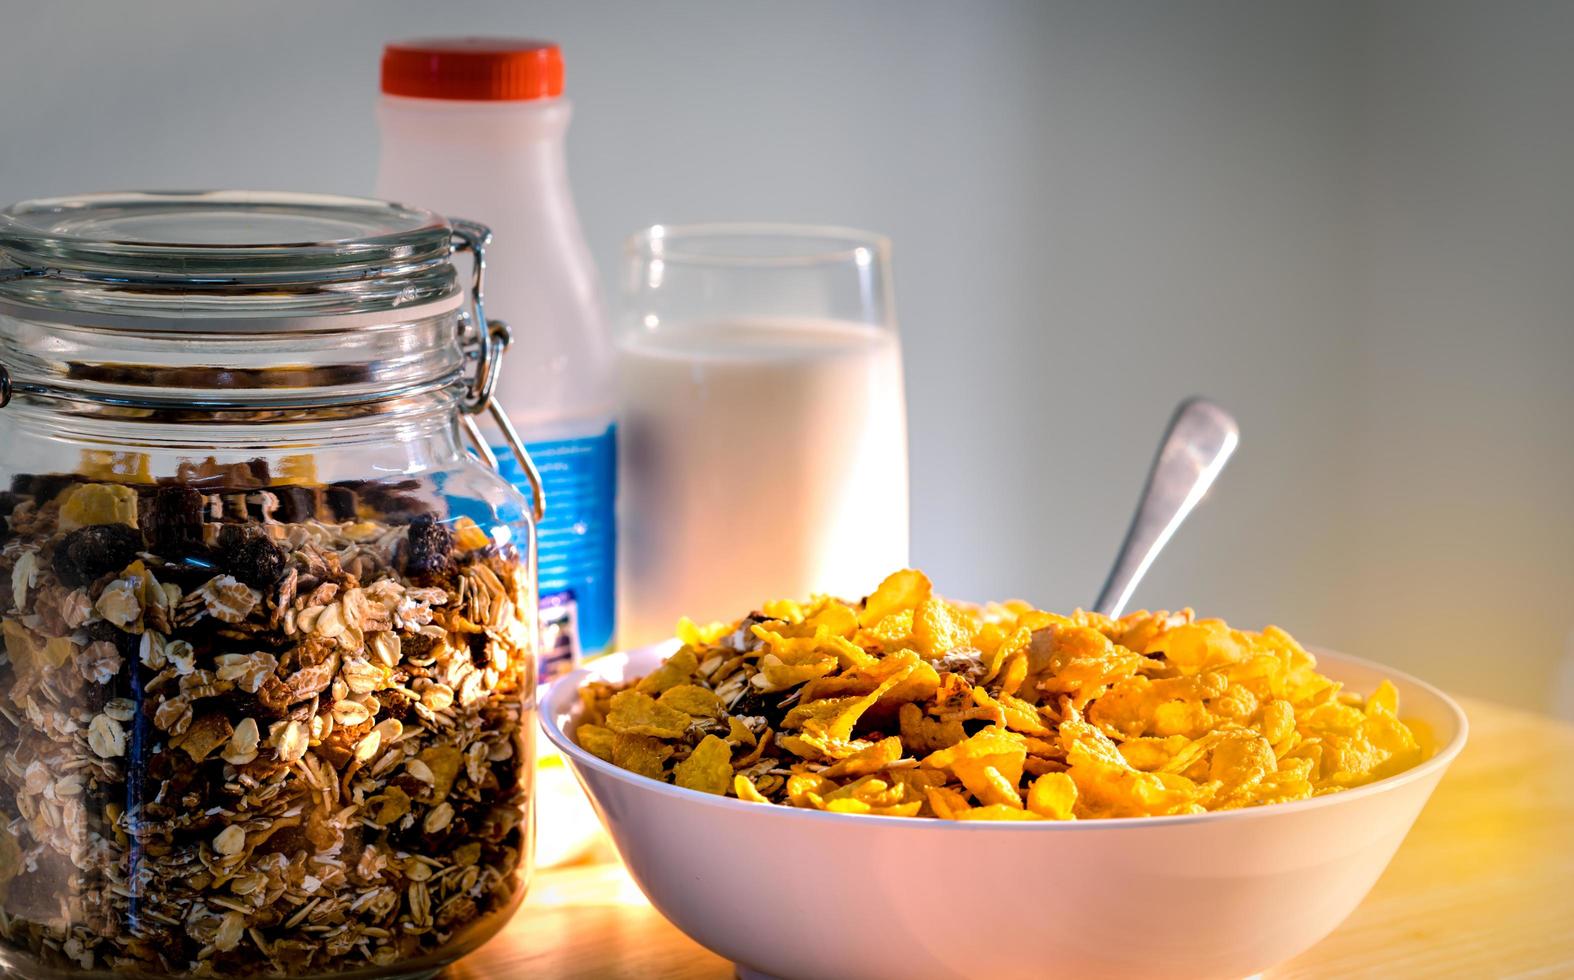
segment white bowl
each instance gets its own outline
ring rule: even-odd
[[[1318,653],[1320,671],[1365,693],[1389,677],[1400,691],[1401,714],[1428,726],[1438,747],[1432,757],[1409,771],[1363,787],[1305,801],[1191,816],[1052,822],[975,823],[839,814],[749,803],[675,787],[622,770],[584,751],[567,737],[580,710],[577,689],[588,679],[618,680],[645,675],[675,648],[670,643],[601,658],[555,682],[542,697],[543,727],[580,779],[636,882],[659,911],[694,940],[752,973],[795,979],[1106,977],[1241,978],[1290,959],[1328,934],[1354,910],[1385,868],[1449,764],[1464,746],[1468,722],[1458,705],[1432,686],[1389,668],[1337,654]]]

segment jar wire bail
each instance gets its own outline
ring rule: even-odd
[[[512,332],[504,321],[486,319],[484,307],[485,250],[492,237],[491,230],[478,223],[461,219],[450,219],[454,230],[454,253],[470,252],[473,259],[470,306],[460,311],[460,342],[467,358],[476,360],[475,370],[462,401],[462,426],[479,459],[495,471],[501,472],[500,464],[475,420],[476,415],[486,411],[500,430],[530,485],[532,513],[537,525],[544,518],[546,505],[544,488],[539,471],[516,430],[495,397],[499,363],[512,342]]]

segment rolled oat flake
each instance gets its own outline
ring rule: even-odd
[[[27,202],[0,211],[0,973],[22,976],[384,977],[429,975],[494,935],[522,898],[528,873],[536,636],[536,526],[544,509],[535,469],[491,395],[509,332],[483,312],[484,227],[380,201],[294,194],[207,192],[94,195]],[[474,418],[487,412],[509,439],[534,500],[505,482]]]

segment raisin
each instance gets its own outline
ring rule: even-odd
[[[79,482],[79,478],[65,474],[43,474],[45,475],[19,476],[13,480],[13,491],[27,493],[33,496],[37,505],[41,506],[53,500],[67,488]],[[17,482],[23,482],[25,486],[18,488]]]
[[[421,658],[431,651],[436,643],[436,639],[425,633],[401,634],[401,649],[403,657],[408,660]]]
[[[345,481],[328,487],[325,494],[328,507],[334,519],[338,521],[352,521],[356,519],[358,511],[358,500],[356,489],[360,484],[356,481]]]
[[[222,515],[225,520],[244,524],[250,520],[247,501],[247,493],[243,492],[228,492],[219,495],[222,509]]]
[[[250,460],[245,464],[254,479],[258,481],[260,485],[266,487],[271,483],[271,473],[268,461],[262,458],[255,458]]]
[[[110,685],[101,685],[91,682],[85,684],[79,697],[81,706],[88,711],[96,714],[101,711],[108,702],[111,696],[113,688],[113,680]]]
[[[426,502],[415,496],[402,494],[391,494],[381,500],[379,506],[384,515],[389,518],[413,518],[424,515],[430,516],[430,507]]]
[[[504,793],[511,792],[519,785],[520,771],[518,765],[508,764],[506,761],[494,764],[489,767],[490,774],[497,787],[498,792]]]
[[[286,523],[299,523],[315,518],[317,513],[317,492],[309,488],[297,486],[271,488],[270,492],[274,493],[280,503],[278,519]]]
[[[9,521],[10,515],[20,503],[27,499],[22,495],[6,492],[0,492],[0,544],[8,539],[11,533]]]
[[[137,662],[140,652],[140,637],[117,628],[106,620],[100,619],[88,623],[85,630],[92,641],[107,641],[113,643],[120,654],[130,662]]]
[[[189,487],[167,486],[156,490],[148,517],[147,534],[151,547],[165,555],[188,555],[200,549],[207,500],[203,493]]]
[[[121,570],[133,561],[143,546],[142,535],[124,524],[89,525],[73,531],[66,535],[55,548],[54,569],[62,583],[73,588],[89,585],[104,575]]]
[[[92,641],[109,641],[118,643],[118,638],[123,632],[108,621],[101,619],[97,619],[88,623],[85,627],[85,631]]]
[[[281,827],[272,832],[267,839],[256,847],[256,854],[279,854],[290,856],[317,853],[306,836],[306,828],[298,824],[285,827]]]
[[[229,717],[237,719],[248,717],[256,718],[264,713],[261,703],[256,695],[250,694],[238,688],[234,688],[211,699],[214,705],[227,713]]]
[[[483,633],[468,634],[467,639],[473,664],[479,669],[483,670],[490,664],[490,651],[488,647],[488,637]]]
[[[278,582],[285,572],[288,560],[283,550],[268,538],[260,535],[249,535],[238,543],[226,549],[220,557],[222,568],[237,579],[260,590],[266,591]]]
[[[451,570],[454,541],[451,531],[444,525],[439,523],[430,515],[420,515],[408,525],[408,537],[405,549],[406,574],[412,576],[437,574]]]

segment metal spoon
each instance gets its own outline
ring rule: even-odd
[[[1179,404],[1152,465],[1139,504],[1110,573],[1092,609],[1112,617],[1119,616],[1151,564],[1211,486],[1239,443],[1238,423],[1224,409],[1202,398],[1193,398]]]

